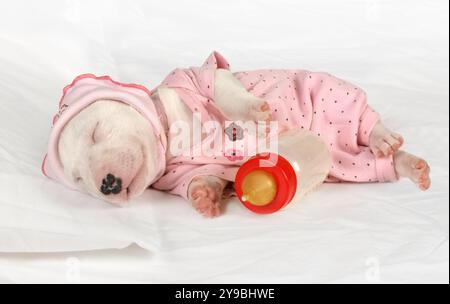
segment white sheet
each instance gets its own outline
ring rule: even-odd
[[[82,254],[84,265],[93,271],[84,271],[83,280],[172,282],[448,282],[449,181],[448,36],[448,1],[438,1],[275,1],[60,1],[16,1],[0,3],[0,232],[0,251],[8,254],[0,254],[0,282],[53,281],[60,277],[55,264],[62,255],[10,254],[15,252],[63,252],[113,248],[122,249],[134,242],[151,253],[142,260],[124,250],[108,256],[111,263],[99,266],[94,254]],[[203,220],[181,199],[151,190],[127,208],[115,208],[79,193],[71,192],[41,176],[40,163],[45,152],[51,117],[56,110],[62,87],[80,73],[108,74],[120,81],[155,85],[173,68],[200,64],[213,48],[219,51],[229,59],[235,71],[266,67],[324,70],[359,84],[368,91],[372,105],[381,113],[386,123],[407,138],[405,149],[427,158],[432,168],[433,187],[423,194],[406,180],[395,184],[325,185],[318,192],[274,215],[260,216],[249,213],[236,201],[228,202],[226,215],[216,220]],[[120,263],[127,276],[110,278],[115,263]]]

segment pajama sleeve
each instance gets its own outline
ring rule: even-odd
[[[175,89],[181,98],[193,113],[199,113],[204,121],[215,119],[222,122],[225,118],[223,114],[214,104],[215,71],[218,69],[229,69],[230,67],[229,63],[222,55],[217,52],[213,52],[206,60],[202,66],[198,67],[192,67],[188,69],[176,69],[163,81],[162,86]]]
[[[223,122],[227,119],[217,108],[214,103],[214,91],[215,71],[218,69],[229,69],[229,65],[226,59],[217,52],[213,52],[200,67],[192,67],[188,69],[176,69],[164,80],[161,86],[174,89],[189,109],[195,114],[199,114],[202,122],[211,121]],[[224,157],[217,157],[213,158],[200,155],[194,157],[177,157],[168,162],[164,176],[152,185],[154,188],[178,195],[188,199],[188,189],[190,184],[194,178],[204,175],[212,175],[233,182],[236,174],[239,167],[237,163],[231,163]]]
[[[205,164],[203,165],[187,164],[185,165],[172,165],[168,167],[166,174],[153,185],[154,188],[159,190],[166,191],[172,194],[180,196],[188,200],[188,192],[190,183],[197,177],[204,176],[215,176],[234,183],[234,181],[239,167],[233,166],[229,166],[218,164]]]

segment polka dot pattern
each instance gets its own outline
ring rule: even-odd
[[[395,180],[396,176],[393,167],[386,164],[382,161],[378,161],[368,147],[371,130],[379,119],[379,115],[368,105],[365,92],[357,86],[326,73],[317,73],[300,70],[259,70],[252,72],[235,73],[236,77],[248,90],[251,85],[253,94],[266,100],[272,110],[272,115],[279,122],[281,129],[309,129],[322,138],[328,145],[334,164],[328,181],[366,182]],[[384,178],[379,174],[379,170],[389,172]]]

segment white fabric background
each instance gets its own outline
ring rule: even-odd
[[[238,0],[216,1],[152,1],[0,0],[0,253],[0,282],[154,282],[246,283],[359,282],[448,282],[449,182],[448,1],[404,0],[335,1],[331,0],[307,1],[242,1]],[[236,201],[228,202],[225,216],[211,221],[202,219],[181,199],[151,190],[127,208],[115,208],[47,180],[40,174],[40,164],[45,151],[52,117],[56,111],[62,88],[77,75],[86,72],[109,75],[122,82],[134,82],[154,87],[174,68],[201,64],[211,50],[218,50],[228,59],[235,71],[262,68],[299,68],[326,71],[359,84],[368,92],[372,106],[381,113],[386,124],[403,134],[406,139],[405,149],[424,157],[431,164],[433,185],[429,192],[421,193],[408,181],[403,180],[395,184],[325,185],[301,202],[296,202],[277,214],[266,216],[251,214]],[[135,243],[140,246],[119,250]]]

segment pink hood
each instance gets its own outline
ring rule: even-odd
[[[151,92],[143,86],[134,84],[125,84],[114,81],[108,76],[97,77],[91,74],[83,74],[74,79],[72,83],[64,88],[62,97],[59,106],[59,113],[53,118],[53,127],[50,136],[47,155],[45,157],[42,166],[42,171],[44,175],[65,185],[73,189],[79,189],[76,185],[65,177],[64,170],[59,157],[58,144],[61,133],[68,122],[84,109],[96,101],[104,99],[108,99],[122,102],[131,106],[144,116],[152,126],[155,135],[158,140],[157,163],[158,167],[156,177],[152,184],[164,174],[166,164],[165,155],[167,144],[161,115],[151,98]]]

